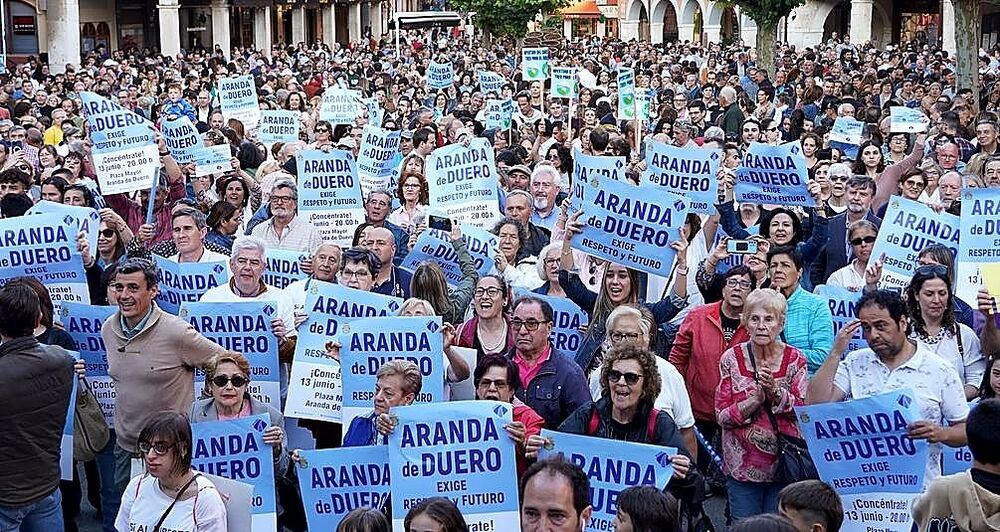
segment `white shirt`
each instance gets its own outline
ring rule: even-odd
[[[923,419],[941,425],[964,422],[969,412],[963,387],[953,366],[918,343],[915,353],[908,361],[891,371],[885,365],[870,348],[850,352],[839,366],[833,384],[845,393],[846,398],[863,398],[895,390],[909,388],[915,392],[917,405]],[[940,475],[941,444],[929,444],[929,454],[924,481],[924,488]]]
[[[858,273],[854,266],[854,261],[832,273],[827,281],[826,285],[834,286],[846,289],[852,292],[861,292],[866,286],[864,276]]]
[[[672,364],[659,357],[654,357],[662,381],[661,390],[654,403],[654,408],[669,413],[678,427],[683,429],[693,427],[695,422],[693,416],[690,401],[683,378]],[[589,384],[594,402],[601,398],[600,369],[591,372]]]
[[[162,531],[193,532],[227,532],[227,517],[225,504],[213,483],[200,474],[195,481],[198,489],[197,494],[189,499],[177,501],[161,525]],[[152,530],[163,514],[174,500],[160,489],[157,480],[146,473],[132,478],[123,494],[119,511],[115,523],[115,529],[119,532],[127,532],[139,530]]]
[[[943,339],[936,344],[930,344],[913,335],[913,339],[920,345],[949,362],[955,369],[960,381],[965,385],[977,388],[981,385],[986,366],[986,359],[982,356],[980,340],[974,331],[964,324],[957,324],[961,335],[963,350],[959,350],[957,339],[953,334],[947,333]]]
[[[203,252],[197,263],[204,263],[223,262],[228,264],[230,257],[210,250],[207,248],[203,248]],[[180,262],[179,253],[168,257],[168,260],[175,262]]]
[[[291,298],[282,290],[275,287],[265,285],[266,291],[252,297],[244,297],[237,294],[231,289],[230,284],[226,283],[208,290],[200,298],[200,302],[235,302],[258,301],[267,301],[275,303],[277,308],[277,317],[281,319],[285,328],[287,336],[296,336],[296,331],[294,327],[294,305]]]

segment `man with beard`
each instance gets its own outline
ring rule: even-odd
[[[547,164],[540,164],[535,167],[531,175],[530,191],[533,198],[534,210],[531,221],[535,225],[546,228],[550,231],[554,229],[559,210],[557,207],[561,200],[560,196],[565,197],[560,188],[558,171],[552,166]]]
[[[876,189],[876,182],[868,176],[856,175],[847,180],[846,188],[847,210],[843,213],[833,217],[828,220],[829,239],[813,263],[811,273],[813,285],[823,284],[829,278],[832,273],[845,266],[854,258],[852,248],[848,243],[849,233],[848,228],[855,222],[865,219],[880,227],[881,219],[874,214],[870,208]]]
[[[290,180],[280,180],[275,184],[269,199],[271,218],[259,224],[253,228],[251,235],[263,241],[268,249],[274,249],[303,252],[307,253],[319,246],[323,241],[317,228],[297,215],[297,189],[295,183]]]

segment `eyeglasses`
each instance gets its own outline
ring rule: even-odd
[[[381,207],[387,207],[390,205],[386,202],[381,200],[369,200],[367,205],[371,205]]]
[[[838,175],[830,175],[828,179],[832,182],[844,182],[848,181],[848,176]]]
[[[908,180],[904,182],[904,186],[912,188],[924,188],[926,185],[926,183],[920,180]]]
[[[329,133],[330,131],[329,129],[325,128],[316,128],[315,131],[317,133]]]
[[[111,229],[100,230],[100,235],[106,238],[110,238],[116,234],[115,230]]]
[[[740,288],[744,290],[748,290],[752,288],[751,281],[741,280],[734,277],[730,278],[726,281],[726,286],[733,288]]]
[[[557,264],[560,262],[560,258],[548,258],[543,260],[543,264],[547,267],[552,265]]]
[[[490,297],[495,297],[499,296],[502,292],[500,288],[496,287],[490,287],[486,288],[476,288],[474,291],[474,297],[482,297],[483,295],[487,295]]]
[[[853,246],[859,246],[863,244],[873,244],[876,240],[876,236],[868,236],[864,237],[855,238],[850,240],[850,244]]]
[[[249,381],[249,379],[241,375],[235,375],[231,376],[223,375],[217,375],[213,377],[212,382],[215,386],[222,388],[231,382],[234,387],[239,388],[245,386]]]
[[[407,183],[403,185],[403,188],[411,189],[415,189],[420,188],[420,184],[418,182],[417,184],[411,183]]]
[[[237,266],[242,267],[249,265],[254,268],[260,268],[264,263],[259,259],[252,259],[245,257],[239,257],[235,259]]]
[[[296,198],[292,196],[275,196],[271,195],[269,199],[271,203],[294,203]]]
[[[540,321],[533,319],[526,320],[514,319],[509,323],[515,332],[520,330],[522,326],[529,331],[536,331],[540,325],[545,323],[549,323],[549,320],[544,321]]]
[[[351,278],[360,279],[369,277],[371,274],[366,270],[358,270],[354,271],[345,269],[340,272],[341,276],[347,279]]]
[[[477,387],[480,389],[487,390],[495,386],[497,390],[501,390],[506,389],[508,385],[507,381],[503,380],[493,380],[483,379],[479,381]]]
[[[609,334],[612,341],[616,343],[625,340],[632,341],[636,341],[640,338],[640,333],[625,333],[614,331]]]
[[[173,448],[175,444],[171,443],[169,444],[162,442],[157,442],[153,443],[142,441],[137,446],[140,453],[144,455],[148,454],[150,450],[153,450],[156,455],[163,456],[167,454],[171,448]]]
[[[611,370],[607,372],[609,384],[616,384],[624,377],[626,384],[630,386],[637,384],[642,377],[642,375],[630,372],[624,373],[615,370]]]

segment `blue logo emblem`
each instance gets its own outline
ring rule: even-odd
[[[658,464],[663,467],[670,467],[671,463],[670,456],[665,452],[660,452],[656,455],[655,459]]]
[[[397,311],[399,308],[399,304],[395,301],[391,301],[388,305],[389,309],[392,311]]]
[[[267,315],[270,316],[274,314],[275,310],[273,306],[269,305],[265,305],[263,308],[263,312]]]
[[[502,405],[499,405],[494,408],[494,413],[501,417],[506,416],[507,412],[508,412],[507,407],[506,407]]]
[[[427,327],[428,330],[433,333],[438,331],[439,327],[436,322],[430,321],[432,322],[428,322]]]
[[[907,408],[909,407],[912,401],[910,397],[901,394],[898,399],[897,401],[902,407]]]
[[[221,274],[224,270],[224,266],[221,264],[217,264],[213,269],[214,273]]]
[[[259,432],[263,432],[267,427],[267,423],[263,420],[261,419],[257,419],[253,424],[253,428]]]

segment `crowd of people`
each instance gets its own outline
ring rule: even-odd
[[[85,467],[87,480],[59,481],[60,441],[75,377],[87,373],[65,353],[77,348],[63,329],[46,286],[31,277],[0,279],[0,435],[0,530],[75,530],[83,496],[100,512],[104,530],[226,531],[225,506],[213,484],[191,467],[192,423],[267,414],[276,479],[294,473],[299,454],[288,446],[291,425],[310,429],[316,449],[384,444],[395,423],[391,408],[413,403],[422,386],[419,368],[403,360],[387,362],[378,370],[372,415],[343,428],[339,424],[289,419],[248,392],[252,371],[244,354],[225,350],[155,303],[161,276],[154,257],[181,263],[226,262],[232,279],[202,294],[204,302],[270,301],[277,305],[270,327],[278,341],[284,392],[312,282],[404,298],[401,315],[442,317],[448,384],[472,379],[477,399],[512,403],[515,421],[505,428],[517,447],[522,531],[582,530],[590,517],[588,478],[579,467],[560,459],[538,459],[543,429],[677,448],[668,489],[631,486],[618,497],[615,530],[838,530],[845,516],[836,490],[817,480],[786,484],[777,475],[779,435],[801,437],[795,407],[863,398],[902,388],[914,388],[921,419],[908,427],[909,438],[931,443],[923,492],[912,513],[920,530],[940,530],[949,519],[962,530],[991,530],[1000,512],[1000,391],[998,295],[981,288],[974,302],[956,297],[956,262],[950,248],[932,243],[913,257],[874,256],[872,250],[892,196],[906,197],[934,211],[961,215],[962,190],[999,187],[1000,48],[982,54],[983,87],[957,87],[954,56],[924,44],[879,47],[834,39],[802,49],[779,44],[775,66],[757,64],[755,51],[743,45],[626,42],[591,37],[565,41],[550,50],[552,65],[578,67],[579,97],[558,98],[543,81],[522,81],[517,47],[434,30],[407,33],[398,54],[388,36],[351,43],[185,51],[174,59],[147,51],[98,49],[56,75],[36,58],[8,67],[0,97],[0,215],[19,218],[41,200],[95,209],[101,222],[95,250],[82,233],[77,240],[92,304],[117,307],[101,330],[116,395],[110,440]],[[577,251],[584,222],[569,200],[576,154],[625,157],[627,179],[639,184],[648,141],[720,154],[716,212],[686,216],[670,277],[649,274]],[[371,190],[363,199],[365,218],[348,245],[326,241],[299,210],[296,154],[305,149],[360,151],[367,112],[348,125],[319,119],[323,91],[336,84],[360,91],[384,111],[378,127],[402,132],[391,188]],[[450,287],[439,263],[430,260],[409,271],[401,265],[428,223],[431,168],[424,163],[434,150],[482,136],[492,147],[500,180],[495,264],[481,276],[456,221],[448,234],[463,280]],[[209,146],[230,146],[231,170],[196,177],[194,164],[177,164],[162,136],[156,135],[162,169],[155,195],[102,193],[79,94],[91,91],[157,124],[186,115]],[[743,155],[752,144],[800,144],[816,208],[737,203],[733,193]],[[299,140],[266,146],[237,119],[224,117],[217,96],[219,79],[252,74],[261,109],[296,111],[300,122]],[[405,513],[406,531],[465,531],[466,523],[452,500],[429,499]],[[553,310],[546,297],[566,298],[586,313],[579,350],[562,353],[552,345]],[[652,98],[648,121],[619,121],[616,71],[629,67]],[[298,251],[306,278],[281,289],[264,283],[268,250]],[[825,285],[858,293],[855,320],[836,331],[828,302],[816,288]],[[389,508],[358,508],[343,520],[339,531],[386,531],[393,516]],[[279,530],[306,530],[299,493],[279,485]],[[854,117],[866,124],[854,156],[829,139],[837,117]],[[941,477],[941,448],[968,445],[974,458],[969,473]],[[927,132],[890,132],[889,108],[910,107],[926,116]],[[901,292],[879,287],[886,260],[914,262],[912,279]],[[511,128],[486,130],[486,102],[506,97],[515,102]],[[425,76],[431,60],[453,64],[456,82],[444,90],[427,89]],[[726,497],[728,523],[712,523],[701,508],[710,495]],[[478,86],[479,71],[492,71],[506,80],[498,95]],[[869,348],[851,351],[848,346],[860,328]],[[476,350],[473,366],[452,351],[452,346]],[[206,390],[194,390],[194,370],[205,369]],[[753,247],[735,251],[730,241],[751,242]]]

